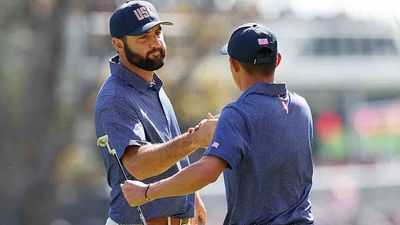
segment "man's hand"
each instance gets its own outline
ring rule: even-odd
[[[196,192],[195,195],[195,212],[194,217],[191,221],[191,225],[206,225],[207,223],[206,211],[203,203],[198,192]]]
[[[213,115],[210,113],[207,114],[207,119],[204,119],[198,123],[195,127],[192,127],[188,128],[188,133],[190,133],[190,134],[198,130],[201,126],[202,125],[207,122],[207,121],[211,119],[215,119],[218,120],[218,119],[220,115],[221,114]]]
[[[207,119],[204,119],[198,124],[194,127],[192,127],[188,128],[188,132],[191,133],[192,133],[198,130],[202,124],[203,125],[206,122],[211,119],[215,119],[218,120],[218,119],[220,115],[221,114],[213,115],[210,113],[207,114]]]
[[[196,143],[199,148],[202,147],[207,147],[209,144],[211,140],[215,130],[216,124],[217,124],[219,115],[214,116],[209,113],[208,112],[207,119],[203,119],[200,123],[195,126],[188,129],[189,134],[196,136],[194,138]]]
[[[129,180],[124,182],[124,183],[120,185],[123,193],[129,205],[133,207],[135,206],[139,206],[147,202],[146,198],[145,197],[145,191],[148,185],[145,184],[139,181],[135,181]]]

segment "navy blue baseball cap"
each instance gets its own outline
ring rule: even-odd
[[[254,23],[248,23],[238,27],[232,34],[229,41],[226,45],[222,47],[220,53],[224,55],[228,55],[233,58],[241,62],[251,64],[264,64],[268,63],[275,62],[278,54],[277,41],[276,36],[268,29],[264,26],[260,24]],[[257,57],[257,53],[264,48],[270,49],[271,54],[267,56],[263,57]]]
[[[110,24],[109,22],[111,38],[112,37],[120,38],[126,35],[138,35],[142,34],[146,32],[155,26],[160,24],[167,25],[173,25],[173,23],[168,21],[164,21],[160,20],[155,8],[150,2],[144,1],[130,1],[123,4],[115,10],[110,19]]]

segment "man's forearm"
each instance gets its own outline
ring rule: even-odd
[[[148,191],[148,197],[151,199],[157,199],[166,197],[175,196],[185,195],[196,191],[211,183],[215,182],[226,167],[227,163],[223,160],[217,157],[213,156],[206,156],[208,155],[202,157],[199,161],[187,167],[178,173],[170,177],[155,183],[151,185]]]
[[[146,145],[141,147],[129,146],[122,159],[125,166],[132,175],[136,178],[140,180],[146,179],[146,178],[160,174],[168,169],[172,166],[178,161],[192,152],[198,148],[194,143],[193,137],[194,138],[193,134],[185,133],[176,138],[165,143],[157,144]]]
[[[187,194],[192,193],[217,180],[220,175],[227,166],[227,162],[222,159],[215,156],[210,156],[204,155],[199,161],[180,171],[171,177],[162,180],[152,184],[146,185],[144,182],[127,180],[121,187],[125,197],[131,206],[136,206],[144,204],[148,201],[166,197],[186,195]]]
[[[156,199],[173,196],[179,196],[188,194],[192,193],[213,182],[219,177],[217,176],[210,176],[209,170],[214,170],[214,168],[209,168],[209,166],[202,162],[198,162],[184,169],[177,174],[171,177],[152,184],[148,192],[148,197],[151,199]]]

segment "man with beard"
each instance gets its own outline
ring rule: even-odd
[[[147,182],[154,182],[171,176],[189,165],[188,154],[201,147],[206,147],[209,143],[216,125],[217,119],[210,115],[189,132],[181,135],[175,114],[172,106],[162,87],[163,83],[154,71],[163,66],[166,53],[166,48],[163,37],[161,25],[172,25],[172,23],[160,20],[153,5],[144,1],[130,1],[117,8],[110,19],[110,31],[112,39],[112,43],[118,54],[110,60],[111,75],[104,83],[97,97],[95,112],[96,137],[108,136],[110,145],[116,150],[117,156],[121,159],[129,179]],[[185,225],[190,223],[190,218],[194,218],[190,224],[206,223],[206,218],[204,206],[197,193],[162,199],[150,202],[141,208],[148,225]],[[118,168],[118,162],[103,148],[101,152],[106,170],[108,183],[111,188],[107,225],[124,224],[141,224],[142,222],[136,209],[129,206],[121,191],[120,184],[125,180]]]

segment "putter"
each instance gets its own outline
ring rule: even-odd
[[[108,135],[104,135],[104,136],[98,138],[97,141],[97,145],[103,147],[107,147],[109,154],[114,155],[118,163],[120,171],[121,171],[125,179],[125,181],[128,180],[127,176],[117,155],[115,149],[112,149],[109,143],[108,139]],[[139,215],[143,223],[143,225],[147,225],[147,223],[140,207],[138,206],[136,207],[139,213]]]

